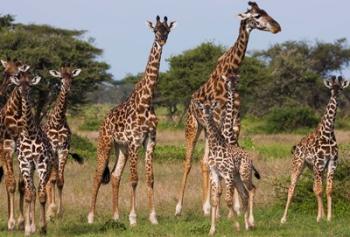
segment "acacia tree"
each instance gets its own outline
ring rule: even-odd
[[[58,69],[63,63],[68,63],[82,69],[81,75],[73,80],[72,89],[69,100],[70,104],[70,108],[76,108],[81,104],[86,102],[86,94],[95,89],[98,82],[111,80],[111,75],[107,72],[109,65],[96,59],[101,56],[103,51],[92,44],[93,40],[84,40],[84,35],[85,31],[61,29],[46,25],[33,25],[15,24],[13,16],[5,15],[0,18],[0,58],[8,58],[6,57],[16,58],[24,63],[28,64],[34,72],[42,77],[42,81],[33,91],[36,108],[36,116],[37,120],[41,120],[46,111],[50,107],[50,103],[55,99],[59,89],[59,80],[53,78],[48,74],[48,70],[53,69]]]

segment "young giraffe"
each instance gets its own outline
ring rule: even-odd
[[[185,133],[186,141],[186,154],[184,164],[184,172],[178,197],[178,202],[176,206],[176,210],[175,215],[180,215],[182,210],[185,187],[186,187],[187,179],[191,166],[193,151],[199,136],[204,127],[203,114],[194,106],[193,101],[197,100],[204,101],[204,97],[206,96],[211,100],[216,100],[220,103],[220,107],[216,109],[214,118],[217,123],[222,120],[222,116],[220,113],[227,99],[227,93],[225,85],[225,81],[220,76],[231,73],[236,73],[237,75],[241,63],[244,58],[249,38],[250,32],[254,29],[276,33],[282,30],[281,29],[280,25],[254,2],[249,2],[250,8],[244,13],[239,14],[241,21],[238,39],[236,41],[234,45],[218,60],[218,64],[207,82],[198,89],[192,96],[191,102],[187,114],[186,129]],[[203,179],[203,210],[205,215],[209,215],[210,209],[208,179],[208,143],[206,140],[204,155],[201,162],[201,166]],[[238,138],[240,125],[238,120],[236,132]]]
[[[334,125],[336,116],[337,104],[337,99],[339,92],[349,86],[349,81],[345,80],[339,75],[337,79],[334,75],[330,80],[324,80],[325,86],[331,90],[331,96],[327,105],[325,113],[321,121],[315,131],[302,139],[292,150],[293,154],[292,166],[291,183],[288,192],[288,197],[283,217],[282,216],[281,223],[285,223],[287,219],[287,212],[299,177],[306,166],[312,170],[314,174],[314,183],[313,188],[318,204],[317,222],[324,217],[324,211],[322,201],[322,179],[324,171],[327,171],[327,184],[326,188],[327,198],[327,221],[331,220],[332,201],[331,197],[333,189],[333,177],[337,165],[338,155],[338,149],[334,131]]]
[[[50,143],[47,137],[38,124],[36,124],[34,118],[29,100],[30,100],[30,87],[39,83],[41,78],[38,76],[32,77],[28,71],[29,66],[21,66],[19,76],[13,76],[9,79],[19,88],[21,95],[23,128],[22,128],[18,140],[18,154],[17,158],[19,163],[20,172],[24,181],[24,199],[26,203],[26,208],[24,216],[25,222],[25,235],[27,236],[35,232],[35,207],[36,193],[33,176],[35,170],[37,170],[39,177],[39,187],[38,192],[41,209],[40,216],[40,233],[46,233],[46,220],[45,216],[46,194],[46,185],[51,171],[51,167],[54,161],[54,158]]]
[[[66,113],[68,101],[68,97],[71,87],[72,79],[80,74],[81,69],[74,69],[69,65],[64,65],[59,71],[53,70],[49,71],[52,76],[61,79],[61,89],[53,108],[48,116],[46,121],[42,127],[49,139],[53,150],[58,159],[58,167],[53,166],[53,171],[50,176],[50,180],[47,186],[49,207],[48,206],[47,216],[49,220],[56,214],[55,189],[56,181],[59,195],[57,212],[58,216],[62,216],[63,212],[62,201],[62,191],[64,184],[64,170],[68,155],[70,154],[69,151],[71,136],[71,131],[67,122]]]
[[[226,192],[225,199],[235,221],[236,228],[239,229],[239,224],[236,220],[236,216],[233,207],[233,200],[234,188],[236,188],[242,200],[243,205],[243,209],[245,213],[245,226],[247,230],[253,225],[249,222],[248,203],[248,194],[247,190],[253,190],[252,177],[252,161],[249,157],[248,153],[238,146],[231,145],[226,142],[220,131],[217,127],[213,118],[215,108],[219,107],[219,103],[215,101],[210,101],[208,100],[203,102],[198,101],[194,101],[196,107],[203,112],[204,125],[206,129],[208,137],[209,152],[208,157],[208,162],[211,191],[212,198],[211,219],[211,226],[209,234],[212,235],[215,233],[216,229],[217,210],[220,197],[220,180],[223,179],[226,187]],[[242,169],[242,167],[247,167],[247,169]]]
[[[232,138],[235,138],[235,126],[231,126],[237,124],[237,117],[239,117],[239,104],[233,104],[238,101],[234,99],[237,98],[236,85],[239,81],[239,77],[234,75],[228,75],[227,77],[223,75],[223,77],[226,82],[228,95],[227,96],[227,101],[225,107],[225,115],[221,130],[221,133],[223,137],[225,142],[229,145],[233,146],[238,147],[238,140],[232,140]],[[246,174],[250,174],[254,172],[255,177],[260,180],[260,175],[251,162],[247,162],[241,161],[239,169],[239,173],[242,174],[241,178],[246,185],[249,193],[249,226],[254,228],[255,224],[253,213],[253,208],[255,192],[256,188],[252,182],[251,175],[244,175]],[[235,189],[234,199],[238,198],[234,204],[239,203],[238,194]],[[233,215],[230,208],[229,217]],[[236,209],[235,210],[237,214],[239,214]],[[220,195],[221,195],[221,190],[219,191]],[[219,204],[218,207],[219,210]]]
[[[18,137],[21,128],[23,124],[21,119],[22,115],[21,106],[21,94],[19,88],[15,88],[9,97],[6,101],[5,105],[1,108],[0,115],[0,163],[4,170],[6,191],[7,192],[8,206],[8,229],[13,230],[15,226],[16,222],[14,216],[14,200],[16,187],[16,183],[13,168],[13,156],[15,149],[16,145],[15,143]],[[6,83],[6,89],[9,85],[10,77],[19,74],[19,67],[24,66],[19,61],[7,59],[9,60],[0,60],[5,69],[4,72],[4,86]],[[20,217],[19,223],[23,222]]]
[[[143,78],[135,86],[134,90],[127,100],[114,108],[106,117],[100,129],[97,156],[97,165],[96,174],[94,180],[92,198],[90,210],[88,217],[88,223],[93,223],[97,195],[103,176],[109,175],[108,165],[109,155],[112,145],[114,144],[117,162],[114,166],[112,173],[113,205],[113,219],[119,219],[118,201],[120,180],[127,159],[130,158],[131,207],[129,217],[129,221],[131,225],[136,225],[136,189],[138,181],[137,169],[138,153],[139,148],[143,144],[146,150],[145,160],[146,178],[149,208],[151,209],[149,218],[152,224],[158,223],[154,206],[154,200],[153,187],[154,183],[153,170],[153,154],[156,142],[156,131],[157,119],[152,104],[155,87],[157,83],[162,49],[167,40],[169,32],[175,26],[175,22],[167,23],[167,16],[162,23],[157,15],[155,27],[151,22],[148,22],[150,28],[154,31],[155,37]],[[105,179],[105,183],[109,182]]]

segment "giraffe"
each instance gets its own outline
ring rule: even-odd
[[[68,155],[70,154],[69,151],[71,136],[71,131],[66,118],[66,113],[68,101],[68,97],[71,87],[72,79],[80,74],[81,70],[80,68],[74,69],[69,65],[63,65],[59,71],[51,70],[49,72],[52,76],[61,79],[61,88],[58,96],[51,111],[42,127],[43,130],[47,135],[50,141],[52,149],[57,157],[58,163],[58,167],[54,166],[50,178],[47,189],[48,193],[48,200],[49,206],[47,212],[47,216],[49,220],[55,215],[56,208],[58,216],[62,216],[63,212],[62,201],[62,192],[64,184],[64,170]],[[58,208],[56,207],[55,198],[55,188],[56,182],[58,189]]]
[[[157,16],[155,25],[148,21],[148,25],[154,33],[155,37],[143,78],[136,84],[133,91],[126,101],[118,105],[111,110],[100,127],[97,156],[97,166],[93,186],[92,200],[88,217],[88,222],[92,224],[94,217],[97,195],[101,182],[107,183],[109,174],[108,166],[109,154],[113,144],[114,146],[117,160],[112,171],[113,208],[113,219],[118,220],[119,216],[118,201],[120,180],[127,158],[130,162],[131,206],[129,216],[129,222],[131,226],[136,225],[136,188],[138,183],[137,164],[138,159],[137,153],[142,144],[146,149],[145,159],[146,181],[150,212],[149,219],[152,224],[158,223],[154,205],[154,197],[153,188],[154,184],[153,167],[153,155],[156,143],[156,133],[157,119],[152,104],[155,89],[158,79],[159,69],[162,49],[167,40],[169,32],[176,26],[174,21],[168,24],[166,16],[162,23],[159,16]]]
[[[287,212],[299,177],[306,166],[312,170],[314,175],[314,181],[313,190],[317,200],[318,206],[317,223],[324,217],[324,212],[322,200],[322,177],[325,170],[327,173],[327,183],[326,187],[327,201],[327,220],[330,221],[332,216],[332,205],[333,179],[335,170],[337,165],[338,155],[338,149],[334,131],[334,125],[336,116],[337,104],[337,99],[339,92],[349,86],[350,82],[344,79],[339,75],[337,79],[334,75],[330,80],[324,80],[325,85],[331,92],[331,96],[327,105],[326,110],[319,124],[315,130],[307,136],[302,139],[292,150],[293,155],[292,164],[291,183],[288,192],[288,197],[284,213],[280,223],[285,223],[287,219]]]
[[[203,124],[204,124],[201,111],[197,111],[197,108],[194,106],[193,101],[198,100],[203,101],[206,95],[210,100],[214,99],[218,101],[221,106],[216,109],[214,118],[217,123],[222,120],[220,112],[222,109],[227,99],[227,93],[225,85],[225,80],[220,76],[226,74],[233,73],[237,74],[242,61],[243,61],[247,47],[250,33],[255,29],[271,32],[275,34],[281,31],[281,28],[279,24],[254,2],[249,2],[250,8],[244,13],[238,14],[241,20],[240,25],[239,35],[234,45],[219,58],[217,65],[215,69],[210,76],[208,81],[192,94],[192,98],[187,113],[187,117],[185,134],[186,142],[186,153],[184,163],[184,172],[178,197],[175,215],[180,215],[182,210],[184,194],[188,175],[191,169],[193,151],[201,132],[204,128]],[[208,167],[207,163],[208,157],[208,142],[205,140],[205,151],[201,163],[201,167],[203,179],[203,211],[205,215],[209,215],[210,211],[208,179]],[[235,130],[237,135],[234,137],[238,138],[240,126],[238,117]],[[235,103],[239,105],[239,97],[237,97]]]
[[[247,189],[250,191],[255,189],[252,183],[252,167],[253,165],[248,153],[241,148],[237,146],[227,143],[222,135],[220,130],[216,125],[213,118],[214,109],[220,105],[217,101],[209,101],[209,100],[202,102],[198,100],[194,101],[195,105],[203,114],[204,126],[206,127],[208,138],[209,151],[208,158],[208,165],[210,172],[210,182],[212,199],[211,216],[211,226],[209,234],[213,235],[216,231],[215,223],[216,225],[218,203],[220,198],[220,179],[224,181],[226,188],[225,200],[235,222],[235,226],[239,231],[239,224],[236,220],[236,215],[233,209],[233,200],[234,188],[236,188],[238,193],[242,200],[243,205],[245,223],[245,227],[247,230],[254,224],[249,222],[251,219],[248,212],[248,203],[249,195]]]
[[[14,230],[16,223],[14,216],[14,202],[16,186],[16,182],[14,174],[13,165],[13,156],[15,149],[16,145],[15,143],[18,137],[21,128],[23,124],[21,118],[22,114],[21,107],[21,95],[19,89],[15,88],[11,93],[5,104],[1,109],[0,114],[0,162],[2,167],[4,171],[5,181],[8,203],[8,230]],[[10,81],[9,77],[13,76],[18,75],[19,71],[19,67],[26,66],[16,60],[6,59],[8,60],[0,60],[4,68],[4,80],[3,85],[7,88]],[[3,90],[4,93],[3,96],[7,94],[7,89]],[[18,220],[21,222],[21,219]]]
[[[225,107],[225,114],[220,132],[222,136],[227,144],[233,146],[238,147],[238,141],[235,135],[236,130],[237,118],[239,118],[239,104],[235,104],[237,96],[239,96],[236,90],[236,86],[235,84],[239,82],[239,77],[235,75],[229,75],[227,76],[223,75],[224,80],[226,81],[227,91],[227,101]],[[254,176],[258,179],[260,179],[260,173],[255,169],[254,165],[249,162],[244,162],[244,161],[240,163],[239,172],[243,181],[248,184],[246,187],[248,189],[249,199],[249,223],[250,227],[254,227],[255,225],[253,210],[254,199],[256,187],[252,183],[251,177],[244,175],[254,172]],[[237,190],[235,188],[234,193],[234,203],[236,206],[239,202]],[[229,217],[233,215],[230,208]],[[236,213],[239,214],[236,208],[234,207]],[[221,195],[221,189],[219,193]],[[216,214],[219,216],[219,213]]]
[[[26,204],[26,208],[24,217],[25,221],[25,235],[28,236],[35,232],[35,207],[36,193],[33,176],[34,174],[34,170],[37,170],[39,178],[39,186],[38,190],[40,206],[41,206],[40,219],[40,233],[46,233],[46,228],[45,208],[47,196],[46,193],[46,185],[51,171],[51,167],[54,161],[54,158],[50,143],[47,137],[38,124],[36,124],[34,118],[29,100],[30,100],[30,87],[39,83],[41,78],[38,76],[33,76],[28,72],[29,66],[21,66],[19,75],[10,77],[11,82],[19,88],[21,94],[22,114],[23,125],[19,135],[17,148],[18,152],[17,158],[19,163],[20,172],[24,182],[24,199]]]

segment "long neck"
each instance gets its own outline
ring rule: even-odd
[[[158,79],[160,63],[162,51],[162,46],[161,46],[155,41],[154,41],[146,67],[143,78],[135,85],[135,89],[132,95],[132,96],[136,96],[137,100],[137,105],[140,106],[148,106],[151,104],[154,94],[154,92]]]
[[[23,128],[22,132],[24,132],[29,136],[36,133],[37,129],[34,122],[34,118],[29,101],[29,89],[30,88],[21,90],[22,94],[22,112]]]
[[[225,115],[223,123],[221,129],[221,133],[228,144],[237,145],[238,143],[238,139],[240,128],[240,104],[236,102],[238,101],[239,103],[239,94],[233,89],[228,88],[227,93],[228,94],[225,111]]]
[[[0,86],[0,108],[2,108],[6,103],[6,99],[8,92],[8,90],[10,83],[9,77],[6,73],[4,77],[4,78]]]
[[[333,136],[335,119],[336,119],[337,103],[337,97],[336,95],[332,95],[327,105],[326,110],[319,125],[319,130],[322,136],[328,137]]]
[[[209,145],[209,149],[212,147],[219,145],[223,145],[224,141],[224,139],[221,135],[220,131],[219,130],[215,124],[215,122],[212,116],[205,118],[206,120],[206,127],[207,137]]]
[[[19,87],[16,87],[12,92],[5,105],[1,110],[1,118],[6,127],[11,128],[15,128],[19,126],[19,123],[22,116],[22,103],[21,92]],[[7,118],[11,117],[11,119]]]
[[[68,96],[70,88],[70,82],[63,80],[60,92],[56,100],[53,108],[52,111],[49,116],[47,124],[49,124],[49,126],[56,126],[62,124],[66,118],[66,113],[68,101]]]
[[[219,58],[219,61],[214,72],[218,75],[220,75],[225,74],[230,72],[233,73],[238,73],[240,65],[244,58],[248,44],[249,38],[249,32],[246,28],[246,23],[245,21],[241,21],[239,32],[239,35],[234,45]]]

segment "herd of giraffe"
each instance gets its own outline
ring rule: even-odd
[[[61,88],[51,111],[43,122],[38,124],[35,120],[32,111],[30,88],[39,83],[41,78],[29,72],[30,66],[16,60],[0,60],[4,68],[4,79],[0,89],[1,102],[0,121],[0,159],[1,169],[4,173],[8,204],[8,229],[13,230],[16,226],[29,236],[36,231],[35,218],[35,205],[37,192],[40,205],[40,233],[46,233],[47,221],[64,214],[62,205],[64,180],[64,169],[69,155],[81,162],[78,154],[69,153],[71,132],[66,119],[67,102],[72,80],[82,71],[65,63],[59,71],[50,70],[50,75],[61,79]],[[175,215],[181,214],[187,180],[191,167],[193,151],[200,134],[204,129],[205,135],[205,150],[201,165],[203,180],[203,215],[211,215],[211,226],[209,234],[213,235],[216,231],[216,221],[219,214],[219,202],[222,191],[221,180],[225,188],[225,200],[229,209],[229,216],[233,218],[238,229],[239,225],[235,217],[243,210],[246,230],[255,227],[253,208],[255,190],[253,175],[259,180],[260,176],[249,154],[239,145],[240,123],[240,98],[237,88],[239,68],[244,58],[250,34],[254,29],[276,33],[281,31],[280,25],[254,2],[249,2],[249,8],[246,12],[239,14],[241,21],[238,38],[233,46],[222,55],[208,81],[193,93],[188,110],[185,135],[186,139],[186,154],[184,164],[184,172],[178,197]],[[133,91],[126,100],[111,110],[104,120],[100,128],[97,149],[97,164],[88,219],[88,223],[93,223],[98,192],[101,184],[106,184],[112,179],[113,220],[119,220],[118,200],[121,177],[127,161],[130,161],[130,188],[131,199],[129,222],[133,227],[137,223],[136,206],[136,190],[138,183],[137,165],[138,161],[138,152],[142,145],[145,149],[145,168],[148,203],[150,210],[149,219],[152,224],[158,223],[154,202],[153,156],[156,143],[157,118],[152,103],[158,79],[161,55],[169,33],[175,26],[175,22],[169,22],[166,16],[162,22],[158,15],[155,24],[148,22],[149,26],[154,33],[155,37],[143,77],[135,86]],[[297,181],[306,165],[314,172],[314,190],[318,204],[317,222],[324,216],[322,201],[322,174],[327,171],[327,221],[331,220],[333,177],[337,164],[338,150],[334,132],[334,124],[337,107],[337,97],[340,91],[350,84],[340,76],[323,81],[332,93],[324,115],[317,128],[292,149],[293,157],[291,180],[286,207],[281,223],[286,222],[288,210]],[[14,215],[14,199],[16,187],[13,163],[13,156],[16,152],[20,171],[18,184],[20,217],[16,221]],[[111,172],[108,166],[110,153],[113,146],[116,158]],[[35,169],[39,177],[38,193],[34,185],[34,173]],[[55,187],[58,189],[58,204],[56,205]],[[7,99],[8,90],[12,90]],[[47,199],[49,204],[46,211]]]

